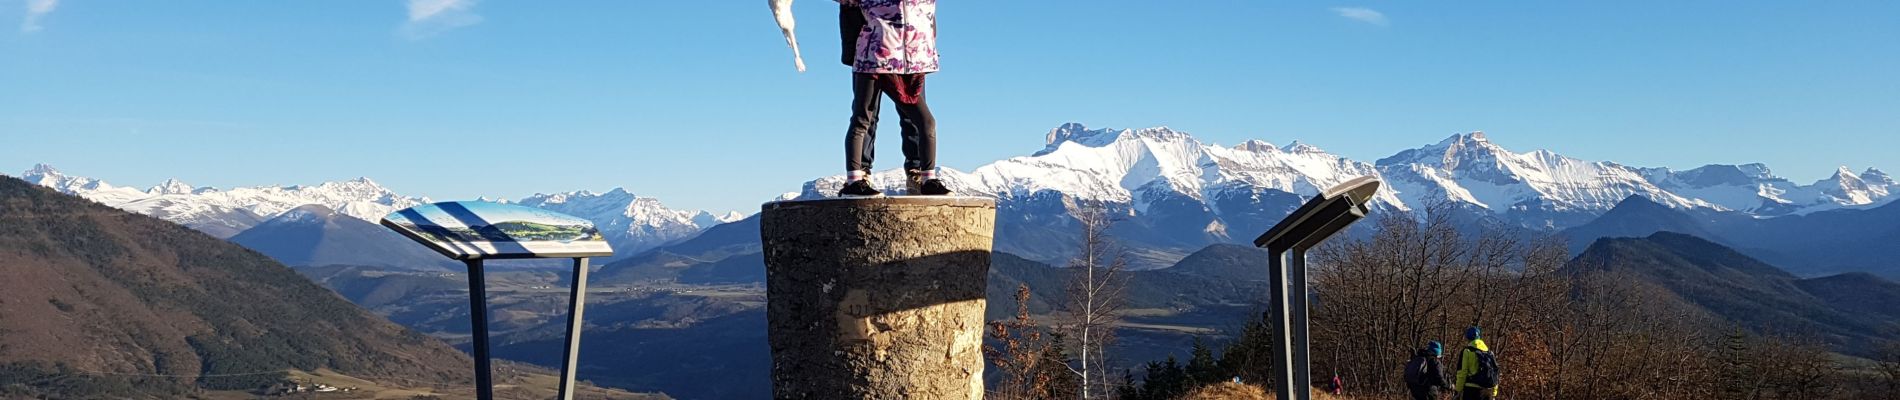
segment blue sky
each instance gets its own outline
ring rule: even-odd
[[[745,211],[814,177],[842,172],[841,139],[849,101],[847,72],[835,61],[835,6],[828,0],[795,2],[809,72],[797,75],[763,1],[211,1],[0,0],[0,169],[13,174],[39,161],[120,184],[143,186],[174,176],[196,185],[300,184],[368,176],[400,192],[452,199],[623,186],[677,207]],[[1837,165],[1900,167],[1900,2],[1595,1],[1572,4],[1514,1],[1453,2],[1081,1],[944,1],[939,12],[944,71],[931,77],[930,97],[939,122],[943,166],[965,169],[1040,149],[1047,130],[1070,120],[1096,127],[1171,126],[1215,143],[1303,141],[1366,162],[1461,131],[1486,130],[1495,141],[1520,152],[1543,148],[1586,159],[1686,168],[1711,163],[1763,162],[1797,182],[1825,178]],[[879,169],[899,165],[894,113],[888,113]]]

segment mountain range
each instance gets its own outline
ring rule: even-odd
[[[1895,340],[1900,326],[1900,284],[1863,273],[1849,273],[1805,279],[1704,238],[1673,232],[1660,232],[1644,237],[1599,239],[1569,263],[1571,268],[1607,271],[1663,287],[1674,296],[1738,326],[1752,331],[1785,334],[1811,334],[1823,338],[1839,351],[1865,356]]]
[[[373,225],[389,212],[431,202],[427,197],[401,195],[367,178],[305,186],[264,186],[224,189],[191,186],[173,178],[148,189],[115,186],[98,179],[67,175],[43,163],[19,175],[24,180],[111,206],[164,219],[222,238],[244,238],[243,243],[293,265],[351,264],[400,266],[412,259],[407,252],[382,253],[378,245],[351,257],[324,257],[331,253],[297,247],[313,247],[328,243],[367,243],[395,236],[370,233],[371,229],[341,229],[362,224],[338,225],[337,216]],[[736,213],[717,215],[704,211],[686,211],[669,208],[654,198],[637,196],[617,187],[603,194],[586,191],[531,195],[516,203],[574,215],[593,221],[620,254],[633,254],[658,245],[692,236],[705,228],[744,217]],[[299,206],[321,205],[322,211],[299,212]],[[319,218],[309,218],[311,212],[326,215]],[[258,232],[247,232],[260,227],[269,228]]]
[[[1048,131],[1042,149],[965,171],[945,167],[940,175],[957,193],[998,198],[998,249],[1044,263],[1063,263],[1076,246],[1075,214],[1097,209],[1118,216],[1113,234],[1128,245],[1137,268],[1159,268],[1213,243],[1246,243],[1318,190],[1361,176],[1379,176],[1386,184],[1373,203],[1378,217],[1442,206],[1464,220],[1498,222],[1538,230],[1563,230],[1588,224],[1630,197],[1641,197],[1669,209],[1748,219],[1803,216],[1833,210],[1868,210],[1894,202],[1900,183],[1873,167],[1858,173],[1843,167],[1830,178],[1804,185],[1776,176],[1762,164],[1712,165],[1680,171],[1577,159],[1546,150],[1515,153],[1480,132],[1463,133],[1371,162],[1349,159],[1297,141],[1281,146],[1254,139],[1231,147],[1205,143],[1187,133],[1163,127],[1139,129],[1094,129],[1072,122]],[[347,217],[373,222],[389,211],[430,201],[425,197],[399,195],[365,178],[307,186],[271,186],[230,189],[197,188],[172,180],[144,190],[113,186],[95,179],[67,176],[43,164],[21,174],[23,179],[117,207],[170,220],[221,237],[233,237],[302,205],[319,204]],[[582,191],[528,196],[517,203],[580,216],[595,222],[615,245],[619,258],[652,257],[642,252],[686,240],[715,225],[736,222],[743,215],[674,210],[655,200],[617,188],[604,193]],[[811,180],[780,199],[808,199],[831,196],[843,183],[842,175]],[[872,175],[878,187],[901,189],[902,172],[890,169]],[[286,238],[280,247],[315,246],[307,239]],[[249,238],[254,245],[269,237],[261,234]]]
[[[232,242],[265,254],[285,264],[297,266],[352,265],[383,266],[424,270],[460,270],[462,266],[380,225],[342,214],[317,203],[294,208],[227,239]]]
[[[1469,220],[1490,220],[1537,230],[1559,230],[1586,224],[1634,195],[1670,208],[1761,218],[1802,215],[1837,209],[1869,209],[1893,202],[1900,185],[1882,171],[1870,168],[1856,175],[1843,166],[1835,176],[1804,186],[1775,176],[1762,164],[1711,165],[1684,171],[1626,166],[1615,162],[1581,160],[1546,150],[1519,153],[1506,149],[1481,132],[1462,133],[1370,163],[1349,159],[1297,141],[1280,147],[1256,139],[1231,147],[1203,143],[1186,133],[1162,127],[1141,129],[1091,129],[1072,122],[1049,131],[1043,148],[1030,155],[1002,160],[967,171],[945,169],[941,176],[958,193],[998,198],[998,249],[1049,263],[1060,263],[1075,246],[1073,216],[1085,208],[1102,209],[1119,217],[1114,236],[1129,244],[1141,266],[1166,266],[1211,243],[1247,243],[1317,191],[1359,176],[1376,176],[1386,183],[1373,203],[1376,216],[1443,206]],[[844,183],[841,175],[813,180],[782,200],[829,197]],[[877,187],[902,188],[902,173],[893,169],[872,175]]]
[[[290,372],[326,369],[376,381],[451,385],[469,382],[469,358],[452,347],[371,314],[276,262],[242,247],[157,219],[113,209],[5,177],[0,177],[0,258],[0,381],[41,383],[4,389],[15,396],[65,398],[191,398],[199,390],[248,390],[284,380]]]
[[[1689,234],[1731,247],[1740,252],[1803,276],[1817,276],[1853,272],[1865,272],[1900,280],[1900,239],[1900,203],[1892,203],[1870,208],[1841,208],[1802,214],[1763,218],[1744,214],[1703,209],[1678,209],[1665,206],[1639,196],[1632,196],[1594,221],[1562,231],[1576,253],[1599,238],[1642,237],[1659,232],[1671,232]]]

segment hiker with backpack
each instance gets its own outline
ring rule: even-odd
[[[1417,400],[1424,400],[1435,399],[1440,391],[1449,391],[1450,387],[1443,372],[1442,364],[1439,359],[1443,352],[1442,344],[1436,341],[1430,341],[1426,347],[1420,349],[1411,360],[1406,363],[1404,379],[1412,399]]]
[[[936,0],[835,0],[841,5],[840,16],[843,62],[852,68],[852,115],[845,139],[846,182],[839,196],[877,196],[883,194],[871,185],[868,179],[872,165],[880,104],[883,97],[890,97],[899,116],[905,162],[907,195],[949,195],[950,191],[936,175],[936,123],[925,101],[925,76],[938,70],[938,56],[936,44]]]
[[[1465,330],[1465,338],[1469,341],[1466,347],[1461,353],[1459,367],[1454,384],[1460,391],[1462,400],[1487,400],[1494,399],[1498,392],[1499,382],[1499,374],[1497,361],[1481,337],[1481,329],[1475,325]]]

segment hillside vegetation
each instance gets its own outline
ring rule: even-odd
[[[445,344],[370,314],[267,257],[191,229],[62,194],[12,178],[0,177],[0,384],[0,393],[16,396],[174,398],[205,390],[248,390],[281,382],[292,371],[328,370],[368,380],[431,385],[465,385],[469,380],[468,357]]]

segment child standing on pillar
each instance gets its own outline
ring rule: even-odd
[[[890,97],[900,118],[908,194],[945,195],[951,193],[936,176],[936,154],[935,121],[925,101],[925,74],[938,71],[938,57],[935,41],[935,0],[835,0],[841,4],[841,33],[845,43],[844,62],[853,69],[852,115],[845,139],[847,181],[839,196],[875,196],[881,194],[868,180],[873,161],[876,130],[882,97]]]

